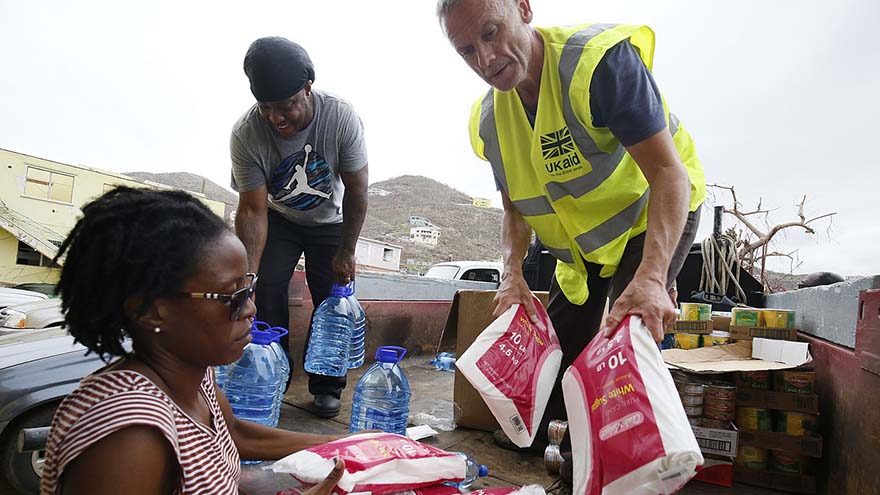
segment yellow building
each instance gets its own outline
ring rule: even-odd
[[[30,282],[57,282],[59,268],[51,266],[51,261],[57,253],[57,249],[80,215],[80,206],[118,185],[167,189],[171,187],[149,182],[141,182],[123,175],[87,167],[66,164],[0,149],[0,284],[8,285]],[[224,214],[224,203],[205,198],[203,194],[190,192],[203,200],[209,208],[220,216]]]
[[[492,200],[488,198],[481,198],[474,197],[472,200],[472,205],[476,207],[485,208],[492,208]]]

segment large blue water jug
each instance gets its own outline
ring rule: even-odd
[[[488,474],[488,466],[481,464],[477,464],[473,457],[461,452],[449,452],[455,454],[464,459],[466,466],[465,480],[458,482],[447,482],[443,485],[453,486],[464,492],[480,477],[486,477]]]
[[[409,384],[402,370],[398,364],[407,352],[405,348],[393,346],[378,347],[375,357],[377,361],[365,372],[356,385],[353,398],[350,426],[350,433],[370,429],[377,429],[390,433],[405,434],[410,406],[411,393]]]
[[[315,311],[312,320],[311,335],[309,339],[304,365],[305,371],[320,375],[340,377],[345,375],[348,368],[349,354],[354,323],[353,314],[348,297],[354,292],[350,286],[340,286],[333,284],[330,296],[321,303]]]
[[[272,346],[272,342],[277,339],[276,334],[272,332],[251,328],[252,342],[246,346],[239,360],[229,365],[226,372],[225,393],[233,411],[237,418],[269,426],[277,426],[277,419],[274,413],[279,387],[281,364],[275,351]]]
[[[271,327],[268,331],[273,332],[272,342],[270,346],[275,353],[279,363],[279,373],[278,386],[273,407],[273,424],[277,425],[279,421],[281,407],[288,380],[291,370],[290,362],[286,353],[280,343],[280,339],[289,333],[286,328],[280,327]]]
[[[354,325],[349,353],[348,369],[354,369],[362,366],[365,360],[365,347],[366,317],[365,312],[359,301],[355,298],[354,289],[352,294],[349,298],[354,321]]]

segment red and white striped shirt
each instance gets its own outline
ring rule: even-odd
[[[51,425],[41,487],[41,495],[57,495],[60,491],[59,481],[66,466],[91,445],[121,428],[136,425],[145,425],[157,428],[173,447],[180,467],[181,476],[176,493],[183,495],[210,494],[237,494],[241,471],[239,456],[231,437],[216,398],[212,376],[212,369],[208,369],[199,389],[211,409],[213,430],[194,420],[179,408],[168,395],[142,374],[127,370],[113,371],[87,376],[80,384],[79,388],[64,399],[56,412]]]

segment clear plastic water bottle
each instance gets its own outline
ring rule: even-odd
[[[353,292],[350,286],[340,286],[333,284],[330,296],[321,303],[313,314],[311,334],[308,344],[304,365],[305,371],[319,375],[340,377],[346,375],[348,366],[352,332],[354,327],[354,320],[350,302],[348,298]]]
[[[441,352],[434,357],[430,362],[437,370],[446,371],[454,371],[455,361],[456,363],[456,357],[455,353]]]
[[[407,352],[405,348],[393,346],[383,346],[378,348],[375,356],[376,362],[365,372],[356,385],[353,398],[350,425],[350,433],[370,429],[377,429],[388,433],[405,434],[410,405],[411,392],[409,384],[402,370],[398,364]]]
[[[481,464],[477,464],[475,460],[470,456],[464,453],[458,452],[451,452],[461,457],[465,460],[466,466],[466,472],[465,479],[459,482],[450,482],[442,483],[445,485],[455,487],[461,491],[465,491],[480,477],[486,477],[488,474],[488,466]]]
[[[225,383],[226,372],[229,365],[221,365],[219,366],[214,366],[214,376],[216,385],[219,390],[225,391],[224,387]]]
[[[353,293],[349,298],[353,315],[354,323],[349,354],[348,369],[354,369],[360,367],[365,362],[365,344],[366,322],[365,312]]]
[[[279,364],[278,388],[276,392],[275,401],[273,405],[273,424],[277,425],[280,418],[280,412],[286,387],[291,370],[290,362],[286,353],[280,343],[280,339],[289,333],[286,328],[280,327],[271,327],[268,331],[273,333],[272,341],[270,346],[275,353]]]
[[[273,410],[278,388],[280,365],[278,358],[271,345],[274,333],[251,328],[252,342],[246,346],[240,359],[229,365],[226,373],[225,392],[233,412],[237,418],[269,426],[277,426],[273,421]]]

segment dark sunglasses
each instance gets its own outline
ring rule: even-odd
[[[239,319],[242,310],[254,293],[256,281],[259,279],[255,273],[247,273],[246,277],[250,280],[247,286],[230,294],[192,292],[194,293],[182,293],[194,299],[206,299],[217,300],[225,304],[230,306],[230,320],[234,321]]]

